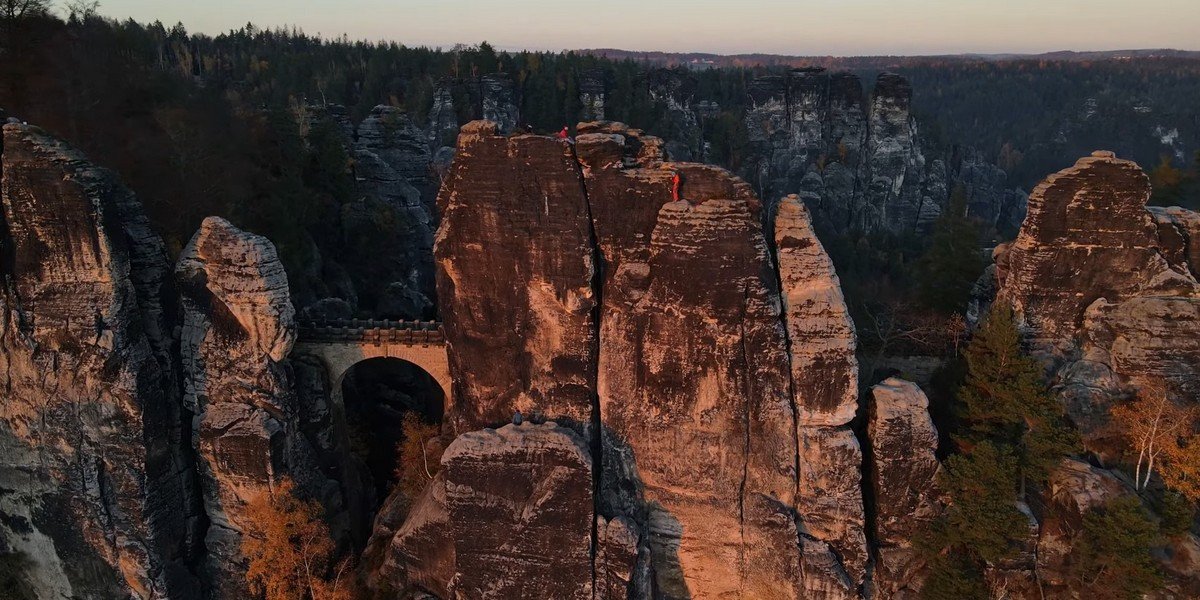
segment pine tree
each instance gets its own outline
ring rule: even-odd
[[[967,375],[958,395],[958,417],[961,427],[956,439],[960,447],[969,448],[985,440],[1013,453],[1017,460],[1022,481],[1029,479],[1040,481],[1054,464],[1077,447],[1077,435],[1066,421],[1062,408],[1048,391],[1042,377],[1042,369],[1036,361],[1022,353],[1020,338],[1011,308],[996,302],[964,351]]]
[[[1099,600],[1134,600],[1159,587],[1162,579],[1151,552],[1158,540],[1158,529],[1136,496],[1124,496],[1086,513],[1084,517],[1083,530],[1071,549],[1072,561],[1071,573],[1083,597]]]
[[[972,287],[983,269],[978,228],[966,215],[967,197],[965,189],[960,183],[953,192],[949,205],[934,225],[931,243],[919,263],[919,297],[927,307],[945,313],[961,312],[965,309]]]

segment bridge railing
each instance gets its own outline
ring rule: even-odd
[[[340,319],[324,321],[303,320],[298,322],[299,339],[303,342],[338,342],[343,341],[381,343],[415,344],[419,345],[442,344],[445,340],[441,322],[434,321],[379,320],[365,319]]]

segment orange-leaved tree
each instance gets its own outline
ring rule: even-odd
[[[439,435],[438,425],[424,422],[415,412],[408,412],[402,422],[402,440],[397,447],[396,476],[400,490],[407,502],[412,502],[433,478],[439,469],[442,450],[441,445],[433,442]]]
[[[285,477],[273,490],[262,490],[249,498],[245,512],[247,524],[242,540],[242,551],[249,561],[246,577],[251,589],[270,600],[351,600],[351,571],[346,561],[335,564],[335,545],[322,518],[323,510],[319,502],[297,498],[294,481]]]
[[[1114,407],[1111,412],[1113,419],[1128,442],[1132,451],[1137,453],[1135,468],[1135,488],[1145,489],[1157,465],[1165,481],[1177,475],[1183,475],[1189,455],[1197,454],[1191,446],[1200,444],[1200,440],[1195,440],[1194,428],[1197,415],[1196,406],[1180,404],[1162,382],[1153,382],[1143,385],[1134,399],[1130,402]]]

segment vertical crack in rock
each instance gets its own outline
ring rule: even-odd
[[[587,204],[580,169],[568,143],[537,135],[499,136],[493,123],[478,121],[463,126],[458,152],[438,199],[443,214],[436,240],[437,277],[457,403],[448,413],[458,433],[508,422],[516,409],[529,416],[535,410],[583,430],[591,424],[595,389],[595,266]]]
[[[617,491],[603,501],[636,516],[644,511],[651,557],[658,590],[667,597],[761,596],[766,590],[791,588],[797,574],[759,569],[759,565],[778,565],[777,529],[764,500],[776,498],[790,506],[795,492],[795,437],[776,284],[760,222],[761,206],[746,184],[715,167],[662,161],[662,141],[614,122],[582,125],[576,148],[584,170],[598,243],[607,261],[604,269],[599,390],[605,437],[604,489]],[[681,200],[673,199],[672,180],[677,174],[682,178]],[[633,455],[637,469],[617,471]]]
[[[855,334],[832,262],[817,239],[805,204],[795,194],[782,199],[775,215],[774,232],[785,327],[787,331],[791,388],[796,409],[796,434],[798,457],[796,509],[805,533],[833,548],[844,574],[805,570],[807,591],[816,593],[818,584],[828,590],[837,588],[846,577],[854,590],[863,582],[868,557],[861,483],[862,453],[854,433],[846,427],[857,411],[858,368],[855,353]]]

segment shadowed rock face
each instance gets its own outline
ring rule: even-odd
[[[294,313],[288,294],[287,279],[273,245],[264,238],[238,230],[222,218],[207,218],[179,259],[175,272],[183,293],[184,319],[181,347],[185,374],[185,403],[196,416],[194,438],[204,490],[205,511],[211,523],[205,541],[208,551],[208,567],[220,597],[233,598],[246,593],[243,559],[240,549],[241,537],[248,525],[240,510],[252,495],[266,490],[277,475],[286,472],[286,438],[293,405],[290,383],[281,364],[295,341]],[[253,387],[239,383],[254,382]]]
[[[24,553],[29,561],[28,582],[40,596],[142,597],[165,594],[186,598],[199,591],[188,566],[195,528],[194,484],[180,439],[180,405],[171,358],[165,280],[168,269],[164,244],[151,232],[136,200],[109,172],[90,165],[82,155],[31,125],[7,124],[0,145],[0,191],[3,201],[1,254],[8,284],[0,297],[0,387],[0,489],[0,536],[7,551]]]
[[[936,457],[938,435],[928,411],[928,399],[916,384],[896,378],[890,378],[872,388],[872,400],[868,422],[868,436],[873,456],[870,478],[874,494],[877,549],[874,582],[877,592],[884,598],[908,597],[916,592],[924,575],[919,573],[921,566],[913,545],[924,526],[933,520],[941,509],[936,479],[941,464]]]
[[[443,318],[459,410],[451,417],[459,433],[507,422],[518,408],[528,415],[535,409],[579,423],[590,423],[595,383],[594,265],[591,231],[581,172],[568,143],[541,136],[500,137],[492,124],[477,122],[465,126],[459,140],[459,151],[439,199],[443,214],[435,251]]]
[[[904,77],[891,73],[880,74],[868,98],[858,77],[850,73],[830,73],[820,68],[794,69],[784,76],[772,75],[757,78],[746,86],[749,104],[745,117],[749,148],[743,174],[767,203],[769,217],[781,197],[797,193],[810,208],[820,230],[841,233],[854,230],[904,233],[929,229],[943,210],[955,185],[962,184],[968,197],[968,214],[988,226],[1007,231],[1020,224],[1025,199],[1021,191],[1006,186],[1008,175],[969,148],[949,156],[928,158],[919,141],[917,125],[911,114],[912,87]]]
[[[338,541],[350,533],[347,512],[357,510],[349,504],[359,491],[340,486],[338,478],[345,477],[347,486],[357,485],[356,475],[333,455],[344,449],[345,440],[330,421],[328,405],[303,401],[296,394],[291,371],[285,363],[296,338],[293,308],[289,297],[287,278],[273,245],[267,239],[240,230],[221,218],[209,217],[181,254],[175,271],[183,297],[184,318],[180,351],[185,375],[185,404],[195,415],[193,436],[209,528],[205,539],[208,572],[216,598],[245,598],[245,569],[240,549],[242,535],[250,525],[244,515],[244,505],[252,495],[269,489],[280,476],[291,476],[302,496],[322,501]],[[329,461],[330,475],[322,473],[322,461]],[[310,381],[305,387],[324,386]]]

